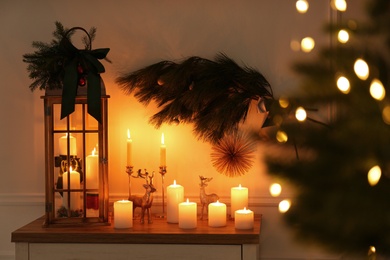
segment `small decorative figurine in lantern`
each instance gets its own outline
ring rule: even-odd
[[[40,42],[34,42],[33,46],[40,49],[33,54],[27,54],[23,56],[25,62],[29,63],[30,78],[35,80],[29,87],[33,90],[38,87],[45,90],[44,100],[45,130],[45,181],[46,213],[45,226],[56,224],[65,224],[108,223],[108,167],[107,163],[108,153],[108,136],[107,132],[108,118],[107,105],[109,96],[106,95],[105,87],[100,75],[105,69],[98,59],[104,59],[110,49],[102,49],[92,50],[91,45],[96,29],[92,28],[89,33],[81,27],[75,27],[67,30],[57,21],[54,35],[57,39],[48,44]],[[70,38],[77,30],[88,35],[82,39],[85,44],[85,49],[79,50],[71,43]]]
[[[199,176],[201,182],[200,185],[200,193],[201,211],[201,215],[200,219],[203,220],[203,215],[205,207],[207,212],[208,208],[208,205],[213,202],[215,202],[220,199],[218,195],[214,193],[210,194],[206,194],[205,189],[206,186],[208,186],[207,182],[209,182],[214,178],[208,178],[201,176]]]

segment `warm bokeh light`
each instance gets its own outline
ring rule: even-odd
[[[346,11],[347,7],[347,4],[345,0],[331,0],[331,7],[335,10],[342,12]]]
[[[297,40],[291,40],[290,44],[290,48],[294,51],[296,52],[300,51],[301,47],[301,45],[299,41]]]
[[[283,213],[287,212],[290,208],[291,206],[291,202],[288,200],[284,200],[280,202],[278,208],[279,208],[279,212]]]
[[[372,253],[376,253],[376,248],[374,246],[370,246],[369,251]]]
[[[307,1],[305,0],[298,0],[296,3],[296,8],[299,13],[306,13],[309,7],[309,5]]]
[[[344,31],[343,29],[339,31],[338,34],[338,40],[340,43],[344,43],[348,42],[349,38],[349,34],[345,29]]]
[[[301,48],[303,52],[307,52],[307,53],[312,51],[315,45],[315,42],[313,38],[309,37],[306,37],[302,39],[301,44]]]
[[[289,105],[289,101],[287,97],[280,97],[279,99],[279,103],[280,107],[285,108],[287,108]]]
[[[296,109],[295,116],[298,121],[305,121],[307,116],[306,110],[302,107],[299,107]]]
[[[354,64],[354,70],[357,76],[362,80],[366,80],[368,78],[369,74],[369,69],[368,65],[364,60],[359,58],[359,59],[356,60]]]
[[[350,91],[350,85],[349,81],[346,77],[342,76],[340,76],[337,80],[337,86],[340,91],[345,94],[348,94]]]
[[[279,130],[278,132],[277,130],[276,137],[277,141],[281,143],[283,143],[287,142],[288,138],[287,134],[286,133],[286,132]]]
[[[390,125],[390,105],[388,105],[384,107],[382,111],[382,118],[385,123],[389,125]]]
[[[379,181],[381,177],[381,168],[377,165],[376,165],[369,170],[367,178],[368,178],[368,181],[371,186],[375,186]]]
[[[272,183],[274,184],[271,184],[269,188],[270,194],[274,197],[278,197],[281,193],[282,189],[281,185],[277,183]]]
[[[373,79],[370,86],[370,93],[373,98],[379,100],[383,100],[385,96],[385,89],[381,81],[377,79]]]

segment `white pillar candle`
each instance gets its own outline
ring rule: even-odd
[[[70,169],[69,180],[70,184],[68,187],[68,172],[63,173],[63,189],[68,189],[72,190],[76,189],[80,189],[80,175],[77,171],[73,171],[71,166]],[[78,210],[81,208],[80,205],[80,192],[70,192],[70,210]],[[63,206],[68,209],[68,192],[63,192]]]
[[[127,137],[128,135],[127,142],[127,166],[133,166],[132,157],[132,140],[130,135],[130,131],[128,128],[127,133]]]
[[[160,155],[160,166],[166,166],[166,148],[164,134],[163,132],[161,138]]]
[[[122,200],[114,202],[114,228],[122,229],[125,228],[131,228],[133,225],[133,202],[128,200]]]
[[[170,223],[178,223],[179,221],[179,203],[183,202],[184,200],[184,190],[183,186],[176,184],[176,180],[175,179],[173,184],[168,186],[167,189],[167,222]]]
[[[235,211],[239,209],[243,209],[244,207],[248,207],[248,188],[244,187],[241,186],[241,184],[237,187],[235,187],[231,188],[231,207],[230,214],[232,218],[235,216]]]
[[[99,171],[98,156],[96,153],[95,155],[96,149],[94,149],[91,154],[86,157],[86,188],[89,189],[98,189],[99,185]]]
[[[179,228],[188,229],[192,229],[197,227],[197,203],[195,202],[191,202],[189,202],[188,198],[186,202],[179,203]]]
[[[254,223],[254,216],[253,211],[245,208],[244,209],[236,210],[235,213],[235,228],[238,229],[253,229]]]
[[[211,203],[209,204],[208,209],[208,225],[211,227],[221,227],[226,226],[226,204],[225,204],[218,201],[217,202]]]
[[[59,154],[62,155],[68,155],[67,145],[68,133],[65,134],[67,135],[60,137],[59,142]],[[76,138],[71,135],[69,135],[70,149],[70,155],[74,156],[77,155],[77,147]]]

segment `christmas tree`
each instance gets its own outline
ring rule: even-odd
[[[341,40],[336,44],[322,49],[318,57],[311,61],[298,63],[293,67],[301,78],[299,91],[289,98],[282,98],[272,106],[269,116],[273,119],[275,127],[267,133],[275,147],[272,152],[265,155],[270,174],[284,179],[296,188],[289,210],[284,214],[285,220],[302,240],[317,242],[338,253],[366,256],[368,251],[369,257],[390,257],[390,98],[385,94],[390,92],[389,88],[390,80],[390,0],[376,0],[368,3],[367,10],[370,20],[364,23],[344,21],[329,25],[328,33],[335,35],[341,31],[350,35],[350,41]]]

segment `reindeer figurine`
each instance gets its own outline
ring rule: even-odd
[[[147,211],[148,218],[148,222],[149,224],[153,222],[151,216],[151,208],[153,200],[153,194],[156,190],[156,189],[153,184],[154,171],[150,177],[148,173],[145,168],[145,172],[146,173],[142,174],[140,169],[138,172],[138,176],[145,179],[146,180],[146,184],[142,184],[145,189],[145,193],[142,197],[142,195],[131,195],[129,196],[129,200],[133,202],[133,213],[136,208],[139,207],[141,208],[141,216],[140,223],[143,224],[144,222],[145,211]]]
[[[203,214],[205,206],[206,208],[206,212],[208,212],[208,205],[213,202],[215,202],[220,199],[218,195],[214,193],[210,194],[206,194],[205,189],[206,186],[208,186],[207,182],[209,182],[214,178],[207,178],[199,175],[201,183],[200,184],[200,193],[201,211],[201,215],[200,219],[203,220]]]

